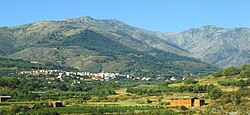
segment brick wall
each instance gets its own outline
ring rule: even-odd
[[[192,99],[171,99],[170,102],[170,106],[183,106],[181,105],[186,106],[193,106],[192,101]]]

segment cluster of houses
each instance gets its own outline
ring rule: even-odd
[[[113,79],[124,79],[141,80],[145,80],[147,81],[152,79],[149,77],[141,77],[143,78],[132,76],[134,75],[127,75],[116,73],[99,73],[81,72],[70,72],[58,70],[32,70],[30,71],[26,71],[18,72],[17,74],[33,76],[46,75],[51,77],[46,77],[45,79],[49,81],[60,80],[64,81],[63,80],[64,77],[68,77],[73,78],[77,80],[84,81],[90,81],[94,80],[107,81]],[[75,81],[78,82],[80,81]]]
[[[95,80],[106,81],[113,79],[126,79],[137,80],[148,81],[153,79],[149,77],[136,77],[133,75],[128,75],[116,73],[108,73],[102,72],[98,73],[82,72],[72,72],[57,70],[33,70],[29,71],[23,71],[16,73],[18,74],[32,76],[38,76],[43,75],[52,76],[44,78],[49,81],[53,81],[58,79],[59,81],[60,79],[62,82],[64,77],[68,77],[72,78],[77,79],[80,81],[91,81]],[[167,79],[166,79],[162,77],[155,78],[158,80],[160,79],[163,80],[165,79],[167,81],[173,81],[177,80],[176,77],[173,76]],[[185,75],[181,80],[185,80],[186,79]]]
[[[17,74],[26,75],[38,76],[39,75],[47,75],[57,73],[61,71],[59,70],[33,70],[31,71],[22,71],[17,73]]]

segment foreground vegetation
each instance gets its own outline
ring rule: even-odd
[[[0,102],[0,114],[31,114],[29,115],[38,114],[171,114],[227,114],[231,113],[242,114],[249,114],[250,110],[248,107],[250,106],[250,81],[249,83],[250,75],[250,65],[244,65],[240,68],[230,67],[213,74],[209,76],[200,78],[190,77],[184,80],[168,81],[157,80],[151,81],[141,81],[125,79],[104,81],[83,81],[80,83],[75,83],[73,78],[67,78],[63,81],[60,80],[48,81],[43,78],[51,76],[30,76],[11,74],[14,71],[34,69],[33,65],[26,65],[23,62],[10,72],[2,73],[0,79],[0,96],[12,96],[12,100],[8,102]],[[183,106],[179,107],[173,107],[169,106],[169,99],[179,97],[187,97],[198,97],[205,100],[207,105],[200,107],[187,107]],[[49,104],[49,102],[59,100],[63,102],[64,107],[52,108]],[[5,62],[6,63],[1,63],[1,70],[13,68],[15,64]],[[37,64],[35,67],[37,68],[53,67],[57,68],[59,67],[41,65]],[[31,108],[26,106],[28,105],[35,105]],[[13,63],[16,61],[10,60]]]

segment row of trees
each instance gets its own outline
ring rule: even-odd
[[[219,81],[218,84],[222,86],[234,86],[241,87],[250,86],[250,79],[246,80],[227,80]]]
[[[214,88],[215,88],[215,86],[211,84],[209,85],[201,85],[195,84],[197,85],[181,86],[177,86],[167,87],[169,86],[163,87],[142,87],[132,88],[134,87],[127,88],[127,92],[130,93],[141,95],[145,94],[150,95],[156,95],[161,93],[176,92],[187,92],[200,93],[204,93],[208,92]]]
[[[55,97],[66,96],[75,96],[75,95],[84,97],[84,99],[90,99],[92,95],[93,96],[104,96],[116,94],[114,90],[118,88],[119,87],[114,81],[104,82],[96,81],[78,84],[71,84],[70,82],[54,81],[52,83],[48,83],[46,80],[34,77],[18,77],[20,78],[12,77],[0,77],[0,95],[9,95],[15,98],[17,98],[27,100],[31,100],[35,99]],[[42,94],[42,95],[31,93],[36,91],[38,92],[43,91],[47,92],[46,94]],[[69,92],[67,93],[59,93],[58,95],[54,95],[57,94],[54,92]]]
[[[225,69],[220,71],[213,74],[211,74],[215,77],[227,76],[231,76],[238,75],[238,74],[242,77],[249,78],[250,76],[250,64],[246,64],[244,65],[239,68],[232,66],[229,67]]]
[[[208,85],[201,85],[195,84],[197,85],[181,86],[177,86],[167,87],[169,86],[161,87],[143,87],[131,88],[133,87],[127,88],[127,93],[130,93],[140,95],[158,95],[164,93],[179,92],[183,92],[200,93],[208,93],[208,97],[211,99],[215,99],[219,98],[222,94],[222,91],[213,85],[212,84]]]

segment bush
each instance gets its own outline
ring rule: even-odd
[[[240,76],[243,77],[245,77],[250,78],[250,69],[246,70],[244,70],[240,72]]]
[[[241,80],[243,79],[239,80],[227,80],[219,81],[218,84],[222,86],[233,86],[242,87],[249,86],[250,84],[250,79],[246,80]]]
[[[199,82],[197,81],[192,78],[189,78],[185,80],[184,83],[185,84],[195,84]]]
[[[166,102],[166,105],[170,105],[170,102]]]
[[[214,77],[219,77],[223,76],[223,71],[218,71],[220,72],[216,72],[211,75]]]
[[[7,109],[0,109],[0,115],[7,115],[10,111]]]
[[[246,64],[241,66],[241,70],[250,70],[250,64]]]
[[[183,106],[178,107],[179,109],[184,111],[188,109],[188,108],[182,105]]]
[[[216,88],[212,89],[209,93],[209,95],[210,99],[214,100],[218,98],[222,95],[222,91],[220,89]]]
[[[158,102],[162,102],[162,99],[165,99],[163,97],[159,97],[158,100]]]
[[[147,99],[147,103],[151,103],[153,102],[149,99]]]

